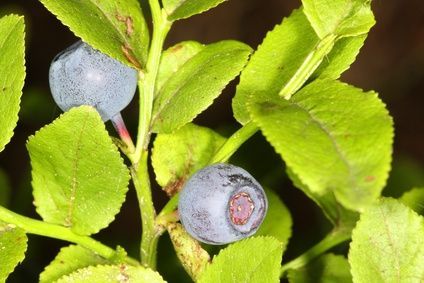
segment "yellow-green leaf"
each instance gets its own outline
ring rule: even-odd
[[[381,199],[362,214],[358,223],[352,234],[352,239],[348,256],[353,278],[353,282],[371,282],[375,283],[400,282],[414,282],[418,283],[424,281],[424,218],[398,201],[393,199]]]
[[[124,282],[157,283],[165,283],[161,276],[156,272],[148,268],[131,266],[123,264],[118,265],[102,265],[92,266],[78,270],[71,274],[63,277],[56,281],[56,283],[84,283],[88,282],[93,283],[120,283]]]
[[[0,153],[13,135],[13,131],[16,126],[18,119],[18,114],[20,107],[20,102],[25,75],[24,57],[25,53],[24,38],[24,21],[23,17],[15,15],[9,15],[0,19],[0,118]]]
[[[0,282],[4,282],[8,276],[15,268],[19,263],[23,261],[27,247],[27,236],[23,230],[11,224],[7,224],[0,221]]]
[[[125,199],[129,178],[129,173],[116,147],[109,136],[99,114],[94,108],[87,106],[82,106],[65,113],[51,124],[44,127],[29,139],[27,146],[31,158],[33,192],[37,211],[45,221],[62,225],[71,229],[78,234],[86,235],[94,233],[107,226],[118,212]]]
[[[206,269],[201,276],[199,283],[220,283],[259,282],[267,283],[280,282],[279,278],[283,249],[283,244],[274,238],[270,237],[253,237],[235,243],[220,251],[218,255],[214,257],[212,262]]]
[[[277,97],[266,100],[262,97],[257,96],[258,102],[252,104],[249,109],[254,122],[260,127],[264,135],[284,160],[289,168],[310,191],[317,196],[324,196],[328,193],[332,193],[339,202],[348,209],[360,211],[373,202],[380,194],[387,180],[391,159],[393,136],[393,125],[392,120],[383,103],[378,98],[376,93],[365,93],[361,90],[337,81],[327,80],[316,80],[301,90],[289,101]]]
[[[142,68],[146,62],[149,43],[149,32],[138,1],[136,0],[104,0],[100,1],[96,0],[40,0],[40,2],[77,36],[94,48],[130,66],[137,68]]]

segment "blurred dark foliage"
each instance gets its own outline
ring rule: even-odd
[[[366,90],[375,89],[387,104],[395,122],[396,131],[393,170],[384,194],[397,197],[413,186],[424,186],[424,40],[424,2],[420,0],[403,1],[399,0],[386,1],[374,0],[373,6],[378,23],[372,30],[356,62],[341,79]],[[0,155],[0,186],[12,188],[10,195],[0,195],[0,201],[15,211],[38,219],[32,204],[30,166],[25,144],[27,137],[59,115],[60,111],[55,105],[50,95],[48,84],[48,68],[53,57],[60,51],[78,39],[36,0],[1,0],[0,5],[0,15],[11,13],[24,14],[27,27],[27,77],[22,103],[21,118],[12,141]],[[300,1],[266,0],[231,0],[208,12],[176,23],[168,38],[167,46],[186,40],[196,40],[205,43],[232,38],[245,42],[256,48],[266,33],[293,9],[300,5]],[[293,235],[283,260],[288,260],[298,255],[318,241],[329,230],[329,225],[318,208],[298,190],[294,189],[284,173],[284,164],[260,134],[256,134],[233,158],[231,162],[243,166],[262,182],[278,192],[292,213],[294,222]],[[110,246],[123,245],[133,256],[137,256],[140,221],[134,192],[130,189],[123,209],[111,226],[95,236]],[[30,235],[27,257],[7,282],[36,282],[39,274],[65,243]],[[196,123],[211,127],[227,136],[238,127],[232,116],[231,103],[236,83],[232,83],[215,104],[197,118]],[[158,269],[169,282],[184,282],[189,279],[177,262],[168,237],[164,236],[160,241]],[[133,135],[136,128],[137,104],[136,100],[123,113]],[[167,197],[156,187],[154,199],[159,209],[164,203]],[[346,245],[338,248],[340,252],[346,251]],[[146,1],[141,1],[146,11]],[[9,177],[4,181],[3,173]]]

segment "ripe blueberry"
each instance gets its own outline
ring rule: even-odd
[[[51,91],[54,99],[58,106],[64,111],[66,111],[73,107],[83,105],[90,105],[96,108],[105,122],[112,118],[128,105],[134,96],[137,84],[137,71],[131,68],[126,66],[89,46],[88,44],[78,41],[57,55],[51,63],[49,74],[49,79]]]
[[[267,209],[267,199],[264,191],[258,182],[247,172],[242,168],[227,164],[215,164],[204,168],[193,175],[185,184],[180,194],[178,208],[181,222],[188,233],[198,240],[205,243],[219,245],[230,243],[244,238],[250,236],[255,233],[264,219]]]

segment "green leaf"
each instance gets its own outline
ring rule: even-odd
[[[357,225],[352,234],[352,241],[350,245],[349,257],[349,261],[354,282],[420,282],[424,281],[424,219],[398,201],[393,199],[382,199],[362,213],[360,220]]]
[[[165,10],[168,15],[168,19],[172,21],[180,19],[187,18],[193,15],[201,13],[213,8],[227,0],[163,0],[162,2]]]
[[[325,215],[330,222],[335,226],[339,227],[346,229],[352,230],[356,224],[356,223],[359,218],[359,213],[349,210],[343,207],[336,199],[333,192],[330,191],[322,195],[317,193],[312,192],[306,185],[301,182],[298,176],[294,174],[290,167],[287,167],[286,170],[288,176],[292,181],[294,186],[300,189],[322,209]]]
[[[44,283],[53,282],[57,280],[63,276],[70,274],[73,272],[86,267],[91,266],[110,263],[107,260],[87,249],[80,246],[72,245],[67,247],[62,248],[59,253],[56,257],[44,270],[40,275],[40,283]]]
[[[233,100],[233,109],[235,117],[240,123],[244,124],[250,121],[250,117],[247,108],[247,104],[251,96],[261,93],[266,93],[268,97],[276,96],[285,85],[294,77],[296,73],[308,57],[314,51],[320,40],[310,25],[306,17],[301,9],[294,11],[288,18],[284,19],[281,25],[277,25],[273,30],[269,32],[257,51],[252,55],[250,60],[240,77],[240,82],[237,88],[236,94]],[[343,38],[337,41],[330,52],[311,76],[312,78],[333,79],[337,79],[353,63],[363,44],[366,36]]]
[[[338,79],[342,73],[349,69],[350,65],[354,62],[368,35],[363,35],[352,37],[341,38],[337,40],[332,50],[324,59],[319,66],[312,75],[311,79],[321,78],[322,79]]]
[[[208,45],[189,60],[169,79],[158,94],[154,104],[152,124],[154,132],[169,133],[190,122],[200,113],[213,103],[213,100],[220,94],[227,84],[235,78],[244,66],[251,51],[250,47],[240,42],[228,40]]]
[[[205,283],[211,282],[215,283],[262,282],[279,282],[280,265],[284,246],[277,240],[271,237],[253,237],[235,243],[220,251],[218,255],[214,257],[212,262],[206,269],[198,282]]]
[[[104,282],[113,283],[132,282],[165,283],[161,276],[156,272],[150,269],[142,267],[136,267],[123,264],[118,265],[104,265],[92,266],[85,268],[79,270],[69,275],[63,277],[56,281],[56,283],[83,283],[87,282],[94,283],[106,283]]]
[[[338,255],[330,254],[326,254],[313,261],[309,264],[301,268],[288,271],[288,278],[290,283],[335,283],[333,282],[342,283],[348,283],[352,282],[352,277],[350,273],[350,267],[348,262],[346,258],[342,256]]]
[[[391,158],[393,137],[393,129],[392,120],[384,105],[374,92],[365,93],[358,89],[337,81],[325,80],[316,80],[301,90],[289,101],[279,98],[269,99],[269,101],[255,103],[249,108],[254,121],[261,129],[264,135],[282,157],[287,165],[300,180],[313,193],[321,196],[331,191],[342,205],[351,210],[360,211],[375,200],[380,194],[388,176]],[[262,97],[258,97],[258,101],[265,101]]]
[[[43,128],[29,139],[27,146],[31,159],[33,192],[37,211],[45,221],[62,225],[68,227],[77,234],[88,235],[97,232],[108,225],[119,211],[125,197],[129,180],[129,173],[116,147],[109,136],[99,115],[94,108],[87,106],[83,106],[69,110],[50,125]]]
[[[287,244],[290,237],[292,233],[292,218],[290,212],[285,205],[280,199],[276,193],[271,190],[266,190],[266,193],[268,201],[268,210],[265,218],[259,229],[256,233],[256,235],[271,236],[277,239],[282,243]]]
[[[83,1],[75,0],[40,0],[45,7],[52,13],[77,36],[94,48],[128,65],[139,69],[143,67],[146,62],[149,44],[149,32],[138,1],[136,0],[105,0],[101,1],[95,0],[87,0]]]
[[[161,89],[170,78],[190,59],[203,49],[204,45],[195,41],[184,41],[186,42],[181,42],[169,48],[162,53],[158,74],[155,87],[156,92],[160,93]],[[155,94],[157,97],[157,93]]]
[[[215,152],[225,143],[225,138],[213,131],[205,127],[201,127],[193,124],[188,124],[181,128],[173,134],[158,134],[155,140],[152,155],[152,164],[156,175],[156,179],[159,185],[163,187],[170,195],[179,190],[179,187],[191,174],[208,165]]]
[[[401,202],[409,207],[419,214],[424,216],[424,188],[414,188],[409,191],[405,192],[399,199]]]
[[[371,7],[371,0],[302,0],[305,13],[314,29],[321,39],[330,34],[334,34],[340,36],[353,36],[366,34],[375,23],[375,21]]]
[[[23,230],[11,224],[7,224],[0,221],[0,282],[4,282],[8,276],[15,268],[25,257],[25,252],[27,248],[27,236]]]
[[[8,178],[4,171],[0,169],[0,206],[2,206],[7,207],[10,199],[11,191],[11,190]]]
[[[16,126],[18,119],[18,114],[20,107],[20,102],[25,75],[24,56],[25,52],[24,39],[24,18],[16,15],[9,15],[0,19],[0,111],[1,115],[0,122],[0,153],[5,147],[13,135],[13,131]]]

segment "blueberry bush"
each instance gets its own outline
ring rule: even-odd
[[[28,138],[27,149],[30,157],[34,204],[40,219],[30,218],[0,205],[0,282],[4,281],[25,258],[28,236],[33,234],[68,242],[39,276],[39,282],[166,282],[156,264],[167,259],[157,257],[159,237],[168,234],[179,262],[191,279],[196,282],[332,282],[424,282],[424,222],[422,212],[423,189],[415,188],[397,199],[382,196],[391,166],[394,130],[392,118],[377,93],[346,84],[338,79],[355,60],[375,20],[369,0],[302,0],[302,4],[270,31],[256,50],[237,40],[224,40],[206,45],[195,41],[183,41],[164,50],[164,42],[174,23],[211,9],[226,0],[147,0],[142,9],[138,0],[40,0],[41,4],[82,40],[59,54],[53,61],[50,70],[51,93],[64,114]],[[292,215],[272,187],[261,186],[246,170],[229,164],[231,158],[256,132],[260,131],[284,163],[281,174],[285,170],[292,183],[320,208],[332,227],[326,236],[290,261],[283,256],[292,234]],[[16,127],[25,77],[25,18],[11,13],[0,18],[0,152],[9,143]],[[110,247],[93,237],[113,221],[124,203],[130,183],[136,192],[141,221],[139,252],[131,255],[121,246]],[[237,85],[232,104],[233,113],[241,128],[227,136],[193,123],[194,119],[211,105],[227,85],[237,78]],[[128,133],[121,110],[131,102],[137,87],[139,118],[136,133]],[[155,183],[170,197],[162,210],[156,210],[152,196]],[[113,122],[119,136],[105,128],[109,120]]]

